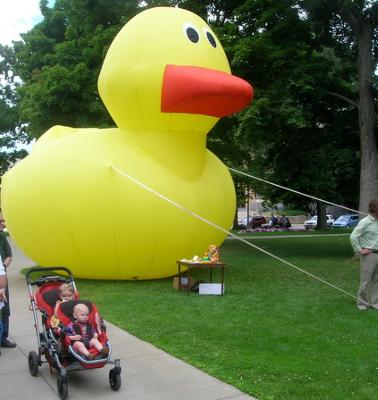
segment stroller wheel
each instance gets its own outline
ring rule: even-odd
[[[28,363],[30,374],[33,376],[37,376],[38,372],[39,363],[39,359],[37,353],[34,351],[30,351],[28,357]]]
[[[57,389],[60,399],[64,400],[67,399],[68,395],[68,385],[66,376],[59,376],[57,380]]]
[[[117,391],[120,389],[121,385],[121,377],[119,371],[118,371],[115,369],[111,369],[109,372],[109,382],[112,390]]]

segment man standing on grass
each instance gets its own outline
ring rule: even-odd
[[[360,221],[352,233],[350,239],[354,251],[360,255],[360,284],[357,301],[357,306],[359,310],[366,310],[370,307],[378,310],[378,199],[374,199],[369,202],[369,215]]]
[[[8,339],[9,329],[9,318],[10,314],[9,295],[9,290],[8,285],[6,285],[5,292],[6,299],[5,306],[2,311],[2,328],[1,343],[1,347],[13,348],[17,345]],[[0,213],[0,249],[1,263],[5,271],[6,272],[12,260],[12,251],[7,239],[3,233],[5,226],[5,221]]]

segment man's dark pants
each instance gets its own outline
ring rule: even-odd
[[[5,302],[5,306],[2,310],[2,325],[3,330],[1,338],[1,342],[2,342],[8,338],[9,330],[9,320],[10,312],[9,293],[9,289],[7,285],[6,290],[6,295],[7,301]]]

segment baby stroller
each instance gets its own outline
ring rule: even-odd
[[[66,399],[68,395],[68,373],[79,370],[86,370],[104,367],[107,363],[115,366],[109,372],[109,381],[111,389],[118,391],[121,385],[121,368],[119,359],[111,360],[111,347],[106,334],[106,330],[94,304],[88,301],[80,300],[71,271],[65,267],[49,267],[45,268],[33,267],[26,272],[26,280],[29,290],[31,304],[30,308],[33,313],[38,346],[38,351],[30,351],[28,357],[29,370],[32,376],[37,376],[39,367],[46,361],[52,374],[54,368],[58,372],[57,385],[58,394],[61,399]],[[107,355],[103,358],[94,348],[88,350],[97,356],[91,361],[75,351],[64,327],[72,322],[73,307],[79,303],[83,303],[89,308],[89,323],[95,331],[101,323],[101,333],[98,338],[101,344],[109,350]],[[69,283],[74,290],[74,299],[61,303],[55,308],[59,299],[61,283]],[[60,322],[58,327],[51,325],[51,319],[55,310]],[[39,322],[38,313],[41,313],[41,330]],[[33,293],[33,286],[38,288]],[[42,355],[47,360],[42,361]]]

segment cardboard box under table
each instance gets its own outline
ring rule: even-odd
[[[180,288],[180,283],[182,289],[187,289],[188,283],[189,285],[189,289],[190,291],[195,284],[196,283],[194,279],[192,278],[188,279],[188,277],[186,276],[180,276],[182,277],[175,276],[173,279],[173,288],[177,290]]]
[[[191,276],[192,270],[201,269],[209,269],[209,282],[212,283],[213,274],[213,270],[219,269],[221,273],[221,282],[220,293],[207,293],[210,294],[219,294],[224,295],[224,276],[225,264],[220,262],[213,263],[209,262],[203,263],[194,263],[189,261],[177,260],[178,270],[178,278],[186,277],[190,283],[191,281]],[[178,279],[179,291],[186,289],[188,296],[190,292],[190,285],[186,285],[184,288],[181,283],[181,279]]]

